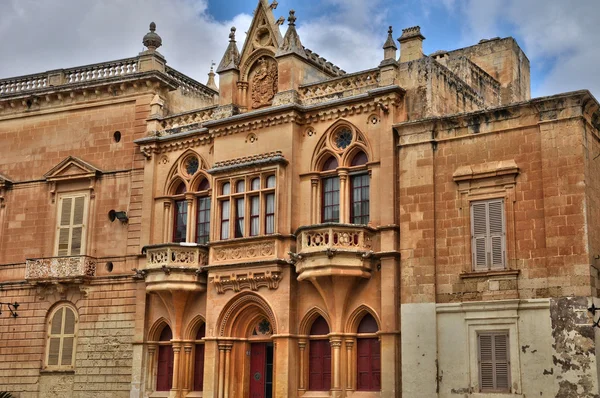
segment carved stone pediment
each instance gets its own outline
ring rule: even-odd
[[[59,181],[79,179],[90,178],[94,178],[103,172],[100,170],[88,163],[76,157],[69,156],[45,174],[44,177],[49,181]]]

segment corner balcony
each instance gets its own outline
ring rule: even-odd
[[[151,245],[143,248],[141,253],[146,253],[146,263],[143,269],[135,271],[139,277],[145,279],[147,291],[206,291],[206,275],[202,271],[202,267],[207,265],[208,253],[208,249],[205,245],[169,243],[167,244]]]
[[[378,241],[378,236],[375,229],[364,225],[338,224],[332,224],[328,223],[301,227],[296,232],[298,253],[292,255],[298,275],[298,280],[312,279],[320,277],[339,276],[370,278],[373,264],[373,253],[377,251]]]
[[[29,259],[26,260],[25,280],[36,283],[53,282],[80,282],[95,276],[96,272],[97,259],[86,256],[67,256],[63,257],[56,257]]]

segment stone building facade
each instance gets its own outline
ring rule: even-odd
[[[587,90],[531,100],[528,59],[512,38],[485,40],[471,47],[424,56],[420,28],[403,29],[397,48],[390,27],[381,58],[368,70],[349,74],[302,46],[292,11],[283,36],[273,13],[277,5],[260,0],[241,51],[233,28],[222,61],[205,86],[170,67],[157,49],[163,44],[154,24],[143,40],[147,50],[133,58],[0,80],[0,302],[19,304],[14,318],[4,303],[0,320],[0,388],[20,397],[473,397],[598,397],[599,391],[596,333],[588,307],[596,303],[600,245],[600,115],[598,103]]]

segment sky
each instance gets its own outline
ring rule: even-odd
[[[399,37],[403,28],[419,25],[425,38],[424,53],[430,54],[438,50],[451,50],[475,44],[482,39],[513,36],[531,61],[532,97],[543,96],[587,88],[600,99],[600,75],[596,70],[600,62],[599,40],[600,24],[596,22],[600,9],[599,0],[278,0],[278,7],[274,10],[275,18],[287,17],[290,9],[296,10],[297,26],[303,45],[349,72],[376,67],[382,58],[388,26],[393,26],[395,39]],[[170,66],[205,84],[212,61],[218,64],[228,43],[229,29],[235,25],[240,50],[258,0],[0,0],[0,78],[11,77],[135,56],[144,49],[141,42],[151,20],[157,24],[157,32],[164,40],[160,50]],[[287,21],[282,27],[282,35],[287,27]]]

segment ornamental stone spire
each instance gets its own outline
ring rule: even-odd
[[[208,74],[209,78],[207,83],[206,86],[216,91],[218,91],[218,88],[215,81],[215,73],[213,68],[215,64],[213,61],[211,64],[210,72]]]
[[[290,10],[288,19],[289,25],[285,35],[281,44],[275,56],[280,56],[288,54],[295,54],[303,58],[306,58],[306,53],[302,44],[299,36],[296,30],[295,25],[297,19],[294,10]]]
[[[156,24],[153,22],[151,22],[149,27],[150,31],[143,38],[143,45],[148,48],[148,51],[153,52],[162,45],[162,38],[155,32],[156,28]]]
[[[221,61],[217,70],[217,74],[229,70],[234,69],[238,69],[239,62],[240,58],[240,54],[237,45],[235,36],[236,28],[232,26],[229,36],[229,44]]]
[[[384,60],[392,59],[395,60],[396,58],[397,47],[395,43],[395,41],[393,37],[393,29],[391,25],[388,30],[388,36],[386,42],[385,42],[383,47],[384,51]]]

